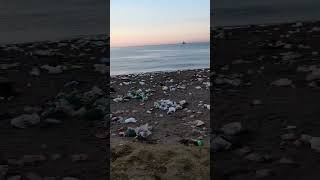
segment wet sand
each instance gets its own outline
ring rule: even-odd
[[[211,143],[213,160],[211,168],[216,180],[255,179],[259,178],[266,179],[292,179],[296,180],[305,179],[319,179],[319,157],[317,136],[320,137],[319,110],[320,92],[318,87],[319,83],[319,53],[320,22],[309,22],[307,23],[297,23],[263,26],[245,26],[238,28],[216,28],[212,31],[214,45],[213,49],[214,53],[212,66],[213,72],[212,78],[213,82],[213,107],[212,120],[213,138]],[[222,126],[235,122],[240,122],[242,126],[234,135],[227,135],[221,130]],[[232,147],[223,146],[217,142],[217,137],[221,137],[226,141],[224,145],[232,142]]]
[[[20,44],[0,45],[1,62],[0,66],[1,72],[0,94],[1,98],[0,103],[0,139],[1,143],[0,148],[0,178],[16,176],[26,176],[31,173],[44,177],[73,177],[81,179],[106,179],[108,172],[106,168],[108,161],[107,157],[108,149],[108,138],[100,135],[106,132],[107,126],[103,119],[96,118],[92,119],[79,116],[70,116],[66,110],[64,114],[58,111],[50,114],[43,114],[53,108],[49,103],[58,102],[57,95],[62,92],[68,94],[75,90],[80,97],[97,85],[105,93],[96,98],[107,97],[108,91],[106,86],[109,76],[95,70],[94,64],[103,64],[100,59],[107,56],[108,50],[107,37],[101,36],[67,40],[53,42],[48,41]],[[40,116],[40,122],[31,126],[27,123],[24,129],[16,127],[11,124],[12,119],[22,115],[36,113]],[[45,64],[54,69],[51,73],[43,67]],[[46,122],[46,118],[54,118],[59,122]],[[83,106],[81,100],[78,105]],[[65,105],[73,108],[75,106]]]

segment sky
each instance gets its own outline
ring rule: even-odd
[[[134,46],[147,45],[164,44],[181,43],[182,41],[191,42],[208,42],[210,39],[210,0],[111,0],[110,19],[110,23],[111,47],[117,47]]]

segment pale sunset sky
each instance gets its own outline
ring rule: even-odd
[[[182,41],[191,42],[210,42],[210,0],[111,0],[111,20],[110,25],[111,33],[111,47],[120,47],[145,45],[164,44],[181,43]]]

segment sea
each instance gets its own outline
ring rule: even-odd
[[[0,0],[0,44],[18,43],[40,41],[53,40],[66,39],[84,36],[92,36],[96,35],[109,34],[109,29],[107,25],[109,22],[109,17],[108,0],[29,0],[25,1],[21,0]]]
[[[253,24],[276,24],[286,22],[309,21],[315,21],[320,20],[320,0],[269,0],[265,1],[253,0],[216,0],[211,2],[211,26],[237,26]]]
[[[131,47],[111,48],[110,51],[110,63],[111,75],[115,75],[130,74],[150,72],[163,71],[170,71],[194,69],[210,68],[210,42],[198,42],[196,43],[177,44],[157,45],[152,45]]]

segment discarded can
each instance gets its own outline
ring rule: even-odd
[[[204,141],[202,140],[195,140],[194,143],[196,146],[204,146]]]

